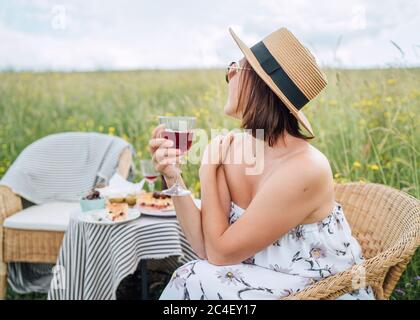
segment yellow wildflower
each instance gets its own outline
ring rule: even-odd
[[[372,164],[371,166],[370,164],[370,169],[374,171],[378,171],[379,170],[379,166],[376,164]]]
[[[115,128],[113,127],[109,127],[108,132],[109,135],[114,135],[115,132]]]
[[[358,161],[354,161],[353,166],[355,168],[360,168],[361,167],[361,163]]]
[[[389,84],[387,85],[395,85],[397,81],[396,79],[388,79],[387,83]]]
[[[390,96],[387,96],[385,99],[385,100],[387,103],[391,103],[393,100],[394,99]]]
[[[372,107],[374,105],[374,101],[369,99],[363,99],[361,103],[362,103],[363,106],[368,107]]]

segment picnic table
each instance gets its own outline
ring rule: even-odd
[[[136,271],[139,266],[142,280],[142,298],[147,300],[147,267],[146,260],[170,258],[174,268],[180,263],[184,263],[196,259],[197,257],[188,243],[175,217],[158,217],[142,215],[137,219],[123,224],[109,225],[95,224],[79,220],[80,215],[85,214],[79,210],[75,210],[71,215],[69,225],[64,237],[57,262],[53,270],[54,275],[48,295],[48,299],[82,300],[89,300],[116,299],[116,293],[118,286],[123,279]],[[198,206],[201,201],[195,200]]]

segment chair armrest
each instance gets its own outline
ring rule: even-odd
[[[370,285],[374,287],[375,295],[377,297],[376,287],[372,280],[379,274],[378,270],[373,272],[369,272],[368,262],[373,259],[377,257],[370,259],[361,264],[352,266],[351,268],[319,281],[314,284],[309,286],[298,292],[282,298],[280,300],[332,300],[346,293],[349,293],[362,287]],[[363,282],[362,278],[364,273],[365,277]]]
[[[4,268],[3,261],[3,251],[4,245],[3,240],[4,242],[3,231],[3,223],[6,218],[22,210],[22,202],[20,197],[13,193],[11,189],[5,186],[0,185],[0,268]],[[0,276],[5,273],[5,270],[0,270]]]
[[[374,289],[376,299],[385,299],[389,297],[384,296],[383,287],[383,283],[389,269],[394,266],[412,257],[419,244],[419,231],[413,229],[412,232],[409,232],[404,239],[378,255],[364,261],[360,264],[351,266],[351,268],[319,281],[314,284],[309,286],[298,292],[282,298],[282,300],[307,300],[334,299],[344,294],[369,285]]]
[[[22,203],[21,198],[14,193],[11,189],[6,186],[0,185],[0,226],[2,226],[3,222],[3,220],[17,212],[22,210]]]
[[[131,149],[128,147],[126,147],[122,152],[120,156],[117,171],[122,177],[127,178],[132,164],[132,158]]]

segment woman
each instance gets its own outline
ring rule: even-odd
[[[318,150],[309,144],[308,140],[314,137],[312,128],[300,109],[326,86],[326,80],[309,51],[285,28],[271,34],[250,49],[230,30],[232,35],[245,56],[240,62],[230,64],[226,77],[229,88],[229,96],[224,110],[226,114],[241,120],[243,127],[251,132],[215,138],[206,149],[199,172],[202,198],[201,209],[197,208],[190,197],[173,197],[178,219],[187,239],[200,259],[192,261],[177,269],[162,294],[160,299],[275,299],[297,292],[306,286],[361,262],[363,258],[359,244],[352,236],[341,205],[334,200],[333,179],[328,159]],[[169,187],[174,183],[177,171],[173,164],[179,160],[179,150],[173,149],[171,141],[159,138],[164,128],[160,126],[153,131],[150,147],[156,169],[163,174]],[[370,286],[344,295],[341,299],[374,299]],[[243,160],[250,154],[263,164],[258,174],[249,174],[250,166],[256,165]],[[299,123],[312,135],[307,136],[300,132]],[[264,137],[258,137],[257,129],[264,129]],[[242,161],[228,161],[239,154]]]

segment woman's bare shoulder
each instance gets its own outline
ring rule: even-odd
[[[296,160],[301,162],[307,162],[308,164],[308,168],[311,170],[319,171],[320,170],[331,171],[331,168],[330,163],[326,155],[318,149],[315,147],[311,145],[309,145],[308,151],[304,153],[302,153],[301,157]]]
[[[289,159],[275,170],[277,176],[287,176],[291,175],[295,177],[295,179],[300,179],[303,183],[320,186],[332,183],[332,172],[329,160],[323,153],[313,146],[309,145],[309,147],[303,151],[298,153]]]

